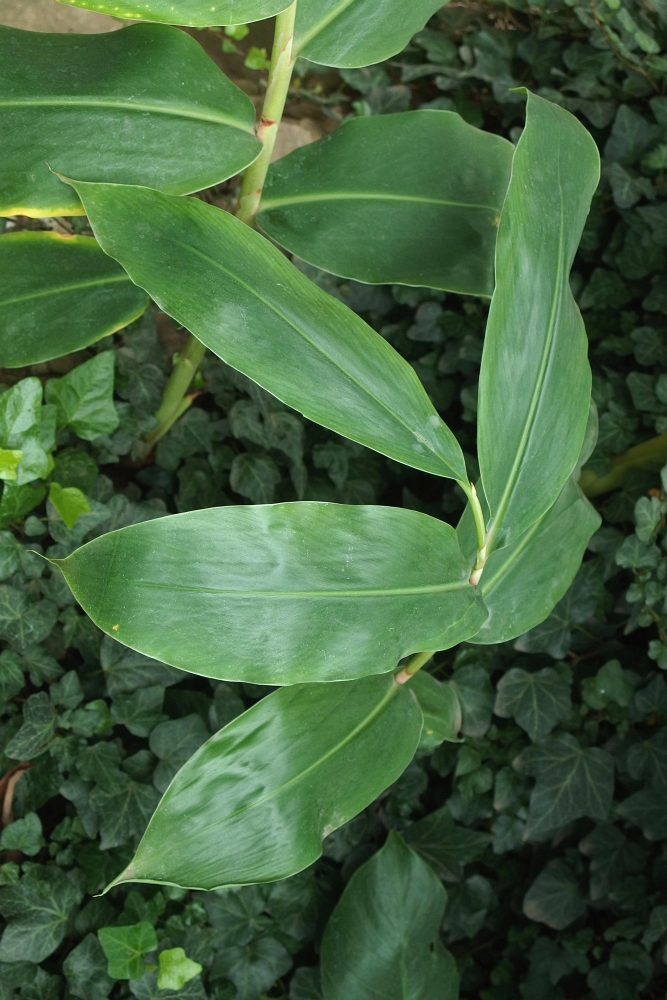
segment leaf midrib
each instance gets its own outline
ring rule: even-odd
[[[0,100],[0,108],[25,107],[82,107],[118,109],[124,111],[149,112],[155,114],[230,126],[254,135],[254,128],[252,124],[245,124],[236,119],[211,111],[207,113],[193,109],[164,104],[141,103],[122,99],[117,100],[77,97],[71,98],[29,98],[6,100]]]
[[[390,416],[392,420],[405,428],[413,438],[426,448],[443,466],[451,471],[451,477],[458,482],[453,465],[439,453],[427,439],[421,436],[394,409],[375,394],[327,351],[307,334],[306,330],[295,322],[272,302],[268,300],[235,273],[231,271],[210,255],[191,244],[174,238],[173,242],[205,260],[217,268],[261,302],[273,313],[289,326],[307,343],[356,386]],[[443,421],[438,417],[441,426],[446,427]],[[418,388],[422,388],[420,382]]]
[[[335,598],[398,597],[424,594],[441,593],[464,590],[470,586],[466,579],[452,583],[424,585],[419,587],[409,587],[385,589],[369,588],[360,588],[345,590],[307,590],[303,591],[234,589],[190,586],[152,581],[141,581],[138,586],[145,589],[162,590],[198,594],[208,594],[246,598],[327,599]],[[105,583],[116,582],[127,588],[128,582],[125,577],[115,576],[111,578],[107,577]]]
[[[96,279],[48,288],[38,292],[32,292],[28,294],[6,299],[0,299],[0,306],[12,305],[17,303],[45,297],[53,296],[76,290],[109,284],[122,283],[128,282],[133,284],[128,274],[121,274],[119,275]]]
[[[499,209],[495,206],[478,203],[470,203],[430,197],[392,193],[365,191],[336,191],[294,196],[262,199],[260,206],[260,212],[277,207],[310,203],[333,201],[360,200],[391,201],[469,209],[497,213]]]
[[[529,408],[515,457],[509,476],[494,517],[491,532],[492,539],[497,534],[514,489],[533,428],[548,365],[554,347],[557,324],[562,302],[564,261],[564,203],[561,173],[561,136],[559,131],[558,141],[557,162],[558,191],[560,203],[560,219],[557,264],[554,283],[555,293],[552,300],[545,342],[542,352],[538,374],[532,394]]]

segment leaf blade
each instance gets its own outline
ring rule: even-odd
[[[467,567],[458,553],[453,530],[448,524],[405,509],[304,502],[278,505],[212,508],[158,519],[102,535],[59,563],[78,600],[100,627],[129,646],[190,671],[227,679],[276,684],[346,679],[391,670],[406,653],[453,643],[478,628],[486,614],[474,588],[469,586]]]
[[[65,237],[49,232],[21,232],[2,235],[0,239],[0,270],[3,275],[2,296],[0,300],[0,366],[11,368],[36,364],[85,348],[128,324],[142,314],[149,302],[146,293],[137,287],[115,261],[104,253],[93,238],[80,236]]]
[[[162,25],[135,24],[112,33],[83,35],[38,33],[0,26],[0,52],[8,84],[0,104],[0,122],[7,141],[2,146],[0,180],[0,210],[6,215],[23,214],[35,217],[63,214],[76,215],[83,211],[74,191],[57,177],[55,171],[85,179],[148,184],[176,194],[186,194],[214,184],[244,168],[262,149],[254,134],[254,109],[248,97],[219,71],[195,41],[181,31]]]
[[[414,753],[421,729],[421,714],[411,694],[390,677],[375,677],[334,685],[299,685],[283,688],[266,697],[211,738],[179,771],[156,810],[131,864],[112,884],[128,881],[152,881],[205,889],[282,879],[305,868],[320,856],[323,837],[355,815],[400,774]],[[369,763],[360,774],[357,762],[361,759]]]
[[[329,136],[294,151],[270,167],[257,222],[270,236],[301,258],[331,273],[374,284],[393,283],[433,287],[468,294],[491,295],[493,290],[493,262],[498,218],[509,179],[512,155],[511,144],[497,136],[474,129],[453,112],[426,110],[352,119]]]
[[[599,175],[599,157],[593,139],[571,114],[537,96],[528,94],[527,124],[517,147],[496,246],[496,288],[490,309],[480,375],[478,440],[481,476],[491,513],[490,537],[498,547],[515,539],[552,506],[573,469],[581,447],[588,418],[591,379],[584,326],[568,284],[569,271]],[[526,330],[531,332],[530,349],[526,350]],[[562,385],[568,386],[568,397],[563,400]],[[549,456],[548,474],[544,466],[544,454]]]
[[[271,17],[290,6],[285,0],[152,0],[148,3],[130,0],[123,5],[123,16],[127,18],[196,27],[203,27],[246,23]],[[57,0],[61,3],[118,17],[119,6],[112,0]]]
[[[94,184],[72,181],[85,203],[87,213],[100,244],[159,305],[225,361],[312,420],[413,467],[467,482],[464,459],[456,438],[438,416],[413,369],[387,343],[348,308],[315,286],[263,237],[228,214],[198,200],[171,197],[140,187]]]

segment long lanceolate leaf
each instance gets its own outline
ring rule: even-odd
[[[298,0],[293,51],[297,55],[303,56],[314,62],[336,67],[361,67],[380,62],[401,51],[412,37],[443,4],[438,0]]]
[[[465,462],[457,440],[435,411],[412,367],[381,337],[343,304],[314,285],[262,236],[223,211],[193,199],[173,198],[145,188],[72,182],[83,201],[95,234],[104,250],[119,261],[135,283],[146,289],[162,309],[180,322],[218,356],[312,420],[414,468],[466,482]]]
[[[272,238],[303,259],[333,273],[371,283],[396,283],[433,287],[469,294],[492,295],[494,281],[493,268],[498,219],[509,180],[514,147],[501,137],[475,129],[453,112],[426,110],[406,113],[355,118],[327,137],[292,152],[270,168],[257,222]]]
[[[282,879],[303,869],[320,857],[322,839],[362,810],[403,772],[415,753],[422,725],[421,713],[412,693],[388,676],[331,685],[298,685],[273,692],[216,734],[180,769],[157,808],[132,862],[113,884],[131,881],[159,882],[204,889]]]
[[[287,8],[291,4],[286,0],[122,0],[58,0],[62,3],[118,17],[197,27],[216,25],[240,24],[268,18]]]
[[[194,40],[183,32],[162,25],[137,25],[100,35],[47,34],[0,27],[0,63],[3,81],[0,96],[0,213],[36,216],[83,213],[75,191],[57,177],[55,171],[80,178],[150,186],[174,194],[184,194],[208,187],[238,172],[255,159],[262,147],[254,134],[255,110],[249,98],[223,75]]]
[[[89,237],[65,237],[45,232],[20,232],[0,237],[0,366],[17,367],[42,362],[85,347],[126,325],[142,313],[148,304],[147,294],[135,285],[123,269],[101,249],[95,240]]]
[[[340,680],[393,670],[401,657],[412,651],[447,648],[475,633],[487,616],[476,589],[468,584],[469,571],[459,549],[454,530],[448,524],[405,508],[307,503],[214,508],[153,520],[101,536],[58,563],[80,604],[101,628],[130,647],[191,672],[224,679],[274,684]]]
[[[478,440],[481,475],[491,514],[490,541],[497,547],[516,538],[553,505],[576,462],[584,435],[588,414],[591,376],[586,357],[587,343],[582,319],[569,288],[569,273],[599,174],[599,159],[594,140],[570,113],[529,93],[526,126],[515,152],[510,183],[500,222],[496,253],[496,287],[490,309],[480,378]]]

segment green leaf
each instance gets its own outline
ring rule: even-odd
[[[539,839],[582,816],[605,821],[611,808],[614,779],[613,758],[604,750],[594,747],[583,748],[571,734],[560,734],[528,748],[519,756],[520,771],[537,779],[531,795],[526,838]]]
[[[571,477],[566,483],[554,505],[513,542],[491,553],[486,563],[479,586],[490,615],[479,631],[470,641],[482,644],[503,642],[521,635],[542,622],[566,593],[579,567],[588,542],[601,523],[601,518]],[[462,549],[473,559],[476,546],[474,526],[471,513],[468,507],[457,529]],[[563,545],[563,538],[567,538],[567,545]]]
[[[107,973],[107,962],[106,957],[98,939],[94,934],[90,933],[84,937],[82,941],[72,949],[63,963],[63,967],[70,993],[81,1000],[106,1000],[113,986],[113,981]]]
[[[128,648],[109,636],[104,636],[100,649],[100,661],[110,697],[115,698],[120,694],[131,693],[140,688],[158,685],[165,687],[178,683],[183,678],[183,674],[174,668]]]
[[[516,721],[528,734],[532,742],[544,739],[558,722],[568,719],[572,711],[569,686],[554,668],[547,667],[532,673],[520,668],[511,668],[498,683],[494,714],[504,718],[514,717]]]
[[[52,481],[49,488],[49,499],[69,530],[72,528],[81,514],[90,512],[90,505],[85,495],[77,487],[69,487],[63,488],[59,483]]]
[[[47,488],[41,483],[35,485],[29,484],[19,485],[14,482],[8,483],[6,482],[3,487],[0,502],[0,528],[5,528],[11,524],[17,523],[28,513],[41,503],[47,493]]]
[[[284,0],[151,0],[147,3],[140,0],[130,0],[122,5],[122,16],[136,20],[144,20],[197,27],[224,25],[236,26],[271,17],[290,5]],[[120,9],[116,0],[58,0],[62,3],[107,14],[118,18]]]
[[[28,697],[23,706],[23,717],[21,726],[18,731],[9,741],[3,750],[5,755],[17,760],[30,760],[35,757],[43,750],[50,740],[55,730],[56,722],[56,712],[46,692],[39,692]]]
[[[466,828],[455,823],[448,808],[444,806],[408,827],[405,834],[408,844],[422,856],[434,869],[441,879],[451,882],[458,882],[462,877],[465,864],[475,860],[489,847],[492,838],[489,834]]]
[[[17,885],[11,885],[0,888],[0,912],[8,922],[0,942],[0,962],[41,962],[55,951],[65,936],[68,920],[83,895],[59,868],[52,866],[32,865]]]
[[[130,842],[134,845],[142,835],[159,801],[159,794],[153,786],[142,782],[131,780],[125,773],[118,773],[115,787],[109,791],[97,785],[87,797],[99,815],[100,849],[104,851]]]
[[[51,379],[46,383],[45,396],[47,402],[56,405],[58,427],[69,426],[83,440],[93,440],[101,435],[112,433],[118,426],[120,419],[113,402],[115,351],[105,351],[75,368],[61,379]]]
[[[321,947],[322,992],[325,1000],[374,1000],[380,996],[385,1000],[455,1000],[458,996],[458,976],[454,959],[439,943],[439,930],[448,896],[434,872],[395,832],[391,832],[384,847],[353,874],[327,925]]]
[[[99,940],[107,959],[109,977],[118,980],[140,978],[146,970],[143,955],[157,948],[158,940],[152,924],[147,921],[141,921],[136,924],[123,926],[103,927],[98,932]]]
[[[493,263],[498,221],[509,179],[514,147],[500,137],[474,128],[453,112],[426,110],[397,114],[353,118],[329,136],[295,150],[271,165],[257,221],[269,236],[306,261],[329,272],[369,283],[399,283],[488,296],[493,293]]]
[[[165,718],[162,712],[164,697],[164,688],[160,685],[151,685],[140,689],[129,694],[119,694],[114,698],[111,708],[111,719],[116,724],[123,724],[134,736],[147,737],[155,726]]]
[[[275,489],[281,478],[281,473],[276,464],[270,456],[247,452],[236,456],[233,460],[230,472],[230,485],[233,490],[241,495],[248,498],[255,504],[267,504],[273,502]]]
[[[320,857],[322,839],[357,814],[397,778],[411,760],[419,739],[423,719],[412,694],[389,675],[330,685],[319,684],[284,687],[265,698],[212,737],[179,771],[162,799],[131,864],[114,882],[141,881],[176,884],[203,889],[281,879],[303,869]]]
[[[145,288],[160,307],[179,322],[222,359],[305,416],[341,434],[415,468],[468,482],[460,445],[437,414],[412,367],[352,311],[312,283],[266,239],[225,212],[195,199],[172,198],[143,188],[74,182],[101,247],[124,266],[135,283]]]
[[[236,1000],[255,1000],[260,995],[264,996],[278,978],[288,972],[292,965],[291,955],[280,942],[271,937],[263,937],[248,943],[243,947],[232,947],[219,952],[211,971],[217,978],[222,976],[232,980],[237,989]]]
[[[42,419],[42,385],[38,378],[30,377],[21,380],[8,390],[0,394],[0,447],[9,450],[20,450],[22,454],[16,470],[15,483],[20,486],[47,475],[49,470],[49,460],[41,441]]]
[[[482,666],[471,663],[463,666],[454,673],[449,683],[457,694],[462,713],[462,722],[461,731],[464,736],[477,737],[483,736],[490,726],[494,702],[494,691],[486,671]]]
[[[609,703],[614,702],[623,707],[627,707],[632,700],[634,692],[633,686],[626,678],[620,662],[612,659],[603,665],[594,677],[583,679],[582,684],[582,697],[584,702],[592,708],[599,711],[605,709]]]
[[[324,3],[320,0],[298,0],[293,53],[326,66],[347,67],[361,67],[383,61],[401,51],[411,38],[443,4],[437,0],[384,0],[380,8],[375,0],[330,0]]]
[[[16,481],[18,474],[18,467],[24,453],[20,450],[14,450],[0,449],[0,479],[7,481]]]
[[[424,718],[424,724],[420,741],[420,749],[431,749],[443,742],[460,742],[458,735],[462,721],[461,708],[454,688],[438,681],[424,670],[420,670],[408,683],[418,702]]]
[[[210,736],[210,732],[199,715],[192,714],[180,719],[169,720],[158,724],[150,733],[149,746],[159,761],[152,779],[159,792],[164,792],[177,772]]]
[[[531,920],[543,923],[555,930],[562,930],[585,913],[585,906],[579,891],[578,883],[569,866],[559,859],[551,860],[530,887],[524,898],[523,905],[523,913]]]
[[[158,958],[159,963],[158,984],[159,989],[179,990],[189,981],[201,973],[203,967],[198,963],[187,958],[183,948],[178,947],[161,951]]]
[[[141,184],[181,195],[214,185],[240,171],[256,157],[261,147],[254,134],[255,113],[251,100],[222,74],[196,41],[183,32],[165,26],[141,24],[104,34],[47,34],[0,26],[0,54],[5,80],[0,121],[4,137],[0,191],[0,210],[4,215],[20,214],[38,216],[82,214],[81,204],[72,188],[62,182],[56,174],[123,184]]]
[[[515,540],[548,510],[560,494],[578,459],[588,419],[591,379],[587,358],[587,340],[583,323],[569,286],[569,272],[599,176],[599,159],[594,140],[571,114],[539,97],[528,94],[527,123],[515,151],[511,179],[500,222],[496,251],[496,287],[489,312],[480,377],[478,439],[481,477],[491,513],[490,540],[498,547]]]
[[[391,670],[409,652],[450,647],[474,632],[486,616],[457,547],[454,529],[445,523],[408,509],[304,502],[291,504],[214,508],[157,519],[100,536],[58,563],[79,603],[103,630],[144,653],[201,675],[271,684],[345,679]]]
[[[0,839],[0,843],[3,849],[10,851],[19,851],[28,856],[33,857],[38,854],[44,844],[44,840],[42,832],[42,826],[39,816],[33,812],[29,812],[26,816],[11,823],[3,829]]]
[[[11,368],[40,363],[86,347],[130,323],[144,311],[149,301],[145,292],[134,285],[120,266],[103,252],[94,239],[80,236],[66,237],[47,232],[21,232],[4,235],[0,240],[0,270],[3,275],[2,296],[0,300],[0,365]]]

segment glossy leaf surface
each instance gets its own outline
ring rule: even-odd
[[[496,252],[496,286],[489,313],[479,385],[478,445],[481,476],[491,512],[492,536],[497,547],[515,539],[550,508],[573,470],[581,447],[588,416],[591,381],[584,324],[569,287],[569,272],[599,176],[599,157],[593,139],[573,115],[539,97],[528,94],[527,123],[515,152],[511,179],[500,222]]]
[[[400,775],[414,755],[423,722],[413,694],[388,676],[330,685],[297,685],[274,692],[220,730],[179,771],[161,801],[130,865],[114,883],[129,881],[160,882],[205,889],[231,885],[279,880],[305,868],[320,856],[322,839],[357,814]]]
[[[427,110],[354,118],[327,137],[296,150],[276,162],[270,169],[258,218],[259,225],[278,242],[303,259],[329,272],[369,283],[400,283],[489,296],[493,293],[495,245],[498,221],[509,179],[514,147],[501,137],[473,128],[454,112]]]
[[[310,419],[401,462],[434,474],[466,480],[465,463],[456,438],[438,416],[414,370],[387,342],[344,305],[313,284],[263,237],[222,210],[193,199],[173,198],[145,188],[74,182],[101,247],[120,262],[136,283],[145,289],[160,306],[221,358]]]
[[[140,315],[149,303],[146,293],[135,285],[117,262],[105,254],[94,239],[80,236],[64,237],[49,232],[21,232],[3,235],[0,242],[0,366],[12,368],[40,363],[86,347],[129,323]]]
[[[399,52],[413,36],[443,4],[437,0],[298,0],[294,44],[295,53],[317,63],[339,67],[362,67],[382,61]]]
[[[213,508],[154,520],[102,535],[58,563],[80,604],[103,630],[136,650],[191,672],[224,679],[273,684],[340,680],[393,670],[402,656],[412,651],[447,648],[477,631],[487,614],[474,588],[468,584],[468,570],[450,525],[409,509],[305,502],[301,503]]]
[[[420,741],[420,748],[431,749],[444,741],[453,742],[460,742],[458,736],[462,721],[461,707],[456,692],[452,686],[442,683],[424,670],[420,670],[407,684],[417,699],[424,718],[424,724]]]
[[[250,99],[224,76],[194,39],[181,31],[164,26],[139,24],[114,32],[87,35],[51,34],[0,27],[0,61],[3,75],[0,120],[3,142],[0,152],[0,213],[34,216],[83,214],[74,190],[56,177],[56,172],[89,180],[148,185],[173,194],[184,194],[210,186],[238,172],[256,157],[261,147],[254,134],[255,111]]]
[[[580,565],[589,540],[600,525],[601,518],[571,477],[566,483],[554,505],[511,544],[492,552],[486,563],[479,586],[490,616],[470,642],[485,644],[502,642],[515,638],[544,621],[568,589]],[[462,549],[472,557],[475,550],[475,535],[471,516],[467,512],[458,529]]]
[[[150,0],[143,2],[136,0],[120,3],[116,0],[59,0],[61,3],[102,13],[118,18],[123,17],[134,20],[142,20],[197,27],[217,25],[242,24],[270,17],[289,6],[286,0]]]
[[[410,848],[396,832],[391,832],[384,847],[354,873],[328,922],[322,942],[321,959],[322,984],[324,1000],[414,1000],[455,1000],[458,996],[458,977],[454,958],[441,946],[439,932],[447,900],[447,893],[433,869]]]

